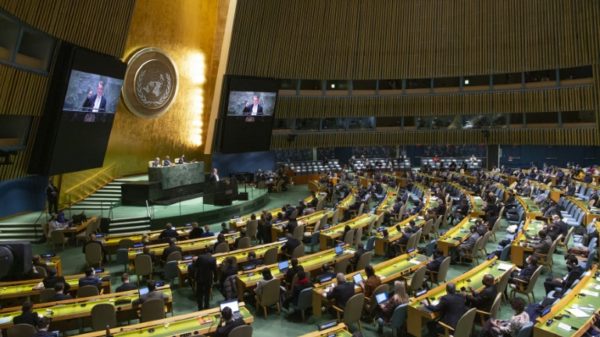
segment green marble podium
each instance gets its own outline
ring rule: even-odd
[[[184,186],[203,183],[205,179],[204,170],[204,162],[195,162],[193,163],[189,163],[163,167],[149,167],[148,170],[149,182],[157,182],[161,184],[162,190],[166,190]]]

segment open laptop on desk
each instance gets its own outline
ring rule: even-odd
[[[234,320],[237,319],[241,319],[243,318],[240,313],[239,307],[239,303],[236,299],[232,301],[227,301],[220,304],[220,309],[222,312],[225,307],[229,307],[231,309],[233,316],[232,316]]]
[[[386,292],[382,292],[375,295],[376,302],[380,305],[388,301],[389,298],[387,293]]]

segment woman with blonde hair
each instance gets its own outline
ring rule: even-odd
[[[378,328],[378,332],[381,333],[383,332],[383,325],[389,322],[392,316],[394,311],[399,305],[409,303],[409,298],[408,294],[406,290],[405,283],[400,281],[394,281],[394,292],[391,298],[389,298],[386,302],[379,304],[379,317],[377,318]]]

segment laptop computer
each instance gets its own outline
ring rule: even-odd
[[[183,257],[183,260],[191,260],[193,259],[193,255],[187,255]]]
[[[362,281],[363,283],[363,278],[361,274],[360,273],[356,273],[358,274],[353,275],[353,279],[355,284],[357,285],[361,283]]]
[[[239,308],[239,304],[237,300],[232,300],[234,301],[230,301],[222,302],[220,305],[220,310],[222,311],[225,307],[229,307],[231,310],[233,315],[233,319],[235,319],[242,318]]]
[[[337,325],[338,324],[336,320],[328,322],[323,323],[318,326],[318,330],[320,331],[331,328]]]
[[[385,292],[381,292],[383,293],[376,294],[375,296],[377,304],[381,304],[386,302],[389,298],[387,293]]]
[[[243,271],[247,271],[252,270],[256,268],[256,265],[252,264],[247,265],[243,266]]]
[[[133,246],[133,248],[140,248],[144,247],[144,244],[142,243],[135,243]]]
[[[143,287],[139,289],[139,295],[140,297],[149,293],[149,288],[147,287]]]
[[[329,275],[326,275],[319,278],[319,283],[324,283],[329,281],[333,279],[333,276]]]
[[[336,246],[335,249],[335,254],[337,255],[341,255],[343,252],[343,247],[341,246]]]
[[[278,263],[278,267],[281,273],[282,272],[286,272],[289,267],[289,261],[282,261]]]

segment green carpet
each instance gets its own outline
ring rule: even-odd
[[[310,315],[305,323],[287,320],[284,312],[280,315],[273,309],[269,311],[268,319],[263,318],[262,313],[258,314],[252,307],[251,309],[255,313],[254,336],[265,337],[298,336],[315,330],[318,324],[335,318],[326,314],[319,320]],[[85,267],[85,261],[81,246],[77,247],[70,247],[58,253],[62,260],[64,274],[81,273]],[[294,186],[285,192],[271,194],[269,203],[264,209],[270,209],[281,206],[287,203],[295,204],[309,194],[305,186]],[[196,311],[196,303],[191,290],[187,285],[182,287],[178,285],[174,287],[174,314],[181,314]],[[115,265],[114,261],[105,266],[111,271],[113,289],[120,285],[120,277],[124,267]],[[566,275],[566,267],[561,254],[554,255],[554,274],[560,276]],[[452,265],[447,278],[449,280],[454,278],[469,270],[470,266]],[[541,276],[535,288],[535,296],[537,300],[542,299],[545,294],[542,281],[549,276],[547,272]],[[373,325],[368,323],[363,323],[363,333],[365,337],[378,336]],[[513,314],[508,304],[504,303],[499,314],[499,318],[508,318]],[[45,244],[33,244],[34,253],[41,253],[50,250]],[[210,303],[215,307],[223,299],[218,291],[214,291],[214,297]],[[496,249],[498,243],[490,242],[486,245],[489,252]],[[505,224],[497,236],[499,241],[505,237]],[[220,222],[216,222],[211,224],[213,231],[218,231],[220,227]],[[371,263],[375,264],[384,260],[383,258],[377,258]],[[385,336],[391,336],[390,330],[386,329]]]

